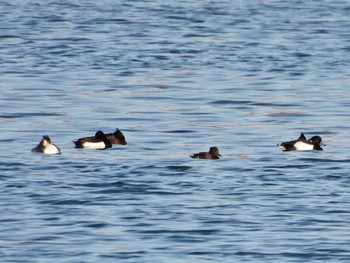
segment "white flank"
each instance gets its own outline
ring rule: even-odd
[[[105,143],[103,142],[92,143],[90,142],[85,142],[84,144],[83,142],[83,147],[89,149],[105,149]]]
[[[46,146],[43,153],[46,154],[60,154],[60,151],[57,146],[50,144],[46,144]]]
[[[295,149],[300,151],[313,150],[314,148],[315,147],[311,144],[307,144],[303,142],[300,142],[300,141],[296,143],[295,142],[294,147],[297,148]]]

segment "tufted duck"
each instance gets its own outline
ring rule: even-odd
[[[302,132],[300,136],[297,140],[295,140],[286,142],[282,142],[282,143],[277,145],[278,147],[284,151],[297,151],[316,150],[323,150],[321,146],[324,145],[320,136],[314,136],[311,138],[307,140],[305,136]]]
[[[97,131],[94,137],[87,137],[81,138],[75,141],[73,141],[75,145],[75,148],[79,148],[96,149],[102,150],[107,148],[111,148],[112,147],[112,143],[108,140],[105,134],[101,131]]]
[[[202,159],[220,159],[219,156],[221,156],[217,147],[210,147],[209,152],[201,152],[190,155],[191,158]]]
[[[50,139],[49,136],[45,135],[44,135],[42,139],[38,145],[31,150],[31,152],[38,152],[46,154],[60,154],[61,152],[59,148],[54,144],[52,144]]]

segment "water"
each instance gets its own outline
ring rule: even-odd
[[[349,260],[349,183],[350,155],[348,149],[349,125],[349,27],[350,1],[342,1],[69,1],[8,1],[0,1],[0,88],[1,189],[0,194],[0,254],[2,262],[341,262]],[[127,146],[116,146],[106,151],[76,150],[72,140],[93,134],[99,129],[110,133],[117,127],[122,130],[128,142]],[[308,136],[321,135],[326,145],[323,152],[281,152],[275,144],[297,138],[302,131]],[[49,156],[29,153],[45,133],[62,149],[62,156]],[[195,160],[188,158],[191,153],[208,150],[210,146],[218,146],[223,157],[216,161]]]

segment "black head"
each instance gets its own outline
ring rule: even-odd
[[[100,130],[96,132],[95,137],[98,140],[100,140],[104,142],[106,146],[106,148],[110,148],[112,147],[112,143],[111,142],[102,131],[101,132]]]
[[[105,134],[100,130],[96,132],[95,137],[96,139],[104,141],[106,138]]]
[[[111,134],[108,134],[109,137],[108,137],[111,141],[112,143],[117,144],[126,145],[127,143],[125,138],[122,132],[117,128],[113,134],[112,133],[112,137]]]
[[[113,133],[115,137],[119,138],[123,138],[124,140],[124,136],[122,132],[117,128],[115,132]]]
[[[210,147],[209,152],[209,153],[214,155],[215,156],[221,156],[219,153],[219,151],[217,147]]]
[[[318,145],[322,144],[322,138],[319,136],[314,136],[307,141],[311,142],[313,144]]]

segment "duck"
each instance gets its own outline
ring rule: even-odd
[[[111,148],[112,147],[112,143],[108,140],[105,134],[100,130],[98,131],[97,131],[94,137],[87,137],[81,138],[72,142],[75,144],[75,148],[79,148],[94,149],[102,150],[107,148]]]
[[[44,135],[42,139],[37,146],[32,149],[31,152],[36,152],[46,154],[61,154],[61,152],[60,148],[51,142],[51,140],[48,135]]]
[[[317,150],[322,150],[324,149],[320,146],[324,146],[326,145],[322,142],[322,138],[319,136],[314,136],[307,140],[303,132],[301,134],[297,140],[294,140],[286,142],[282,142],[281,144],[277,144],[277,145],[281,150],[286,151],[298,151]]]
[[[122,132],[117,128],[115,131],[116,132],[105,134],[107,138],[112,144],[127,145],[127,143],[124,136]]]
[[[195,153],[189,156],[192,158],[199,159],[220,159],[219,156],[222,156],[219,153],[218,147],[213,146],[215,147],[210,147],[209,152],[203,152]]]

